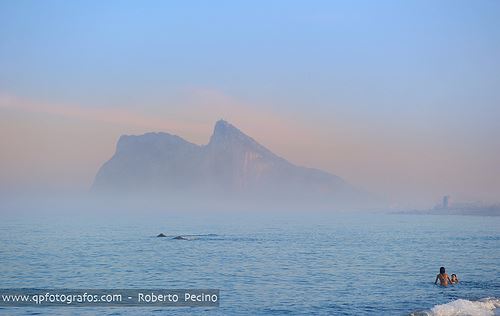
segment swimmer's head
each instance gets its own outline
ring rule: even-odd
[[[440,267],[440,273],[443,274],[445,273],[445,268],[444,267]]]
[[[452,276],[451,274],[452,278],[456,278],[456,274],[452,274]]]

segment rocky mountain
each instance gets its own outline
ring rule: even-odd
[[[192,196],[192,194],[225,195],[275,199],[293,199],[324,198],[337,202],[355,198],[360,194],[339,177],[320,170],[297,166],[278,156],[226,121],[221,120],[216,123],[213,134],[208,144],[200,146],[189,142],[177,136],[166,133],[149,133],[139,136],[120,136],[114,156],[102,166],[97,174],[92,188],[94,192],[108,192],[134,194],[142,192],[166,195],[185,194]]]

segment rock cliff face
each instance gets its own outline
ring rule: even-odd
[[[177,136],[165,133],[149,133],[139,136],[121,136],[118,142],[116,151],[112,158],[103,165],[98,172],[93,185],[93,190],[99,192],[130,193],[140,192],[159,193],[187,193],[202,192],[208,194],[218,193],[227,194],[284,198],[326,197],[333,200],[351,198],[357,194],[345,181],[334,175],[319,170],[297,166],[276,155],[226,121],[221,120],[216,123],[213,134],[208,144],[201,146],[193,144]]]

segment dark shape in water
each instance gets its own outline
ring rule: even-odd
[[[155,237],[167,237],[165,234],[161,233],[160,234]]]
[[[189,239],[182,236],[177,236],[172,239],[179,240],[187,240]]]

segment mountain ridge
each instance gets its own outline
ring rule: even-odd
[[[183,194],[190,196],[201,193],[211,196],[245,196],[251,198],[267,198],[274,201],[297,199],[319,198],[337,202],[350,199],[360,193],[340,177],[319,169],[298,166],[279,156],[225,120],[218,120],[208,143],[204,145],[193,144],[179,136],[163,132],[152,132],[141,135],[123,135],[119,138],[113,157],[102,165],[95,178],[92,187],[92,192],[137,194],[142,193],[156,193],[168,196]]]

